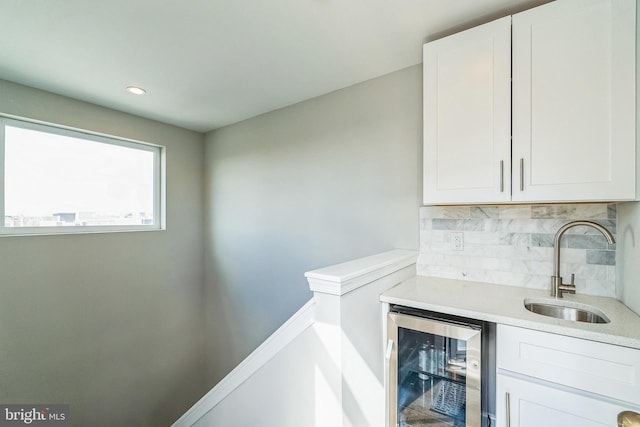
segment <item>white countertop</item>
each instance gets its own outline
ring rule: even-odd
[[[639,349],[640,349],[640,317],[616,299],[576,294],[578,295],[565,294],[563,299],[565,303],[576,303],[589,305],[604,313],[609,319],[611,323],[595,324],[557,319],[536,314],[524,309],[524,298],[546,299],[552,300],[547,291],[527,288],[422,276],[415,276],[381,294],[380,300],[384,302],[509,325]]]

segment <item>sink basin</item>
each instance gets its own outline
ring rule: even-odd
[[[524,304],[525,308],[530,311],[537,314],[549,317],[573,321],[592,323],[609,323],[610,321],[605,314],[596,308],[587,305],[569,301],[555,300],[543,300],[525,299]]]

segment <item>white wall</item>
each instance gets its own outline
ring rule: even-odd
[[[203,185],[203,135],[4,81],[0,81],[0,112],[165,145],[167,154],[167,231],[74,235],[0,237],[0,403],[70,403],[71,426],[125,425],[148,426],[169,425],[206,391],[204,347],[204,316],[201,301],[203,277]]]
[[[193,427],[230,426],[289,427],[306,426],[314,426],[316,417],[315,404],[316,396],[315,391],[318,378],[319,360],[326,360],[326,349],[321,348],[313,328],[309,328],[289,344],[272,359],[210,411],[195,423]]]
[[[640,202],[626,202],[618,205],[617,262],[618,267],[617,272],[617,298],[634,311],[640,315],[640,206]]]
[[[617,209],[618,217],[617,252],[616,262],[618,267],[616,279],[617,297],[640,316],[640,202],[628,202],[619,204]],[[640,167],[640,64],[636,63],[636,70],[636,159],[636,168]],[[640,1],[636,1],[636,20],[638,24],[636,28],[636,58],[640,58]],[[637,181],[636,188],[637,196],[640,196],[640,171],[636,170],[636,177]]]
[[[208,229],[206,239],[206,300],[210,336],[215,337],[209,352],[213,363],[212,382],[218,381],[311,297],[303,275],[305,271],[395,248],[418,249],[418,208],[421,196],[422,104],[422,71],[419,65],[214,131],[206,136],[206,201]]]

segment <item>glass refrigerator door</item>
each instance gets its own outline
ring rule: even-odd
[[[395,349],[390,368],[391,412],[396,414],[390,418],[390,426],[410,427],[435,426],[480,426],[480,330],[417,317],[391,313],[394,318],[393,326]]]

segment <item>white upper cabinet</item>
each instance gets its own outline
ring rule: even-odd
[[[513,16],[513,158],[518,170],[513,179],[513,201],[616,200],[635,200],[635,0],[565,0],[551,3]]]
[[[468,203],[613,201],[636,200],[635,73],[635,0],[559,0],[506,18],[424,45],[424,203],[429,204]]]
[[[423,51],[424,57],[424,193],[425,203],[482,202],[487,200],[504,202],[510,200],[510,176],[511,164],[510,141],[510,118],[511,18],[507,17],[424,45]]]

